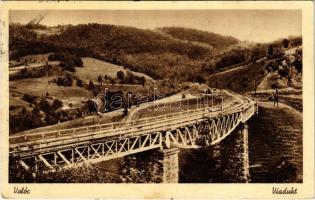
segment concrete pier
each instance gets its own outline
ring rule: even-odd
[[[243,174],[245,182],[249,182],[250,181],[249,164],[249,160],[248,143],[248,125],[245,123],[241,124],[240,125],[240,134],[242,134],[243,144],[243,153],[242,151],[243,157]]]
[[[178,155],[179,149],[175,148],[170,148],[172,149],[165,149],[161,150],[162,156],[163,179],[163,183],[178,183],[179,172],[178,159]]]

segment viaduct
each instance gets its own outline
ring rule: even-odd
[[[162,155],[163,175],[163,183],[174,183],[178,182],[178,153],[181,148],[197,148],[203,146],[208,146],[216,144],[223,140],[235,130],[239,130],[236,134],[243,134],[243,138],[244,152],[242,152],[244,159],[244,172],[248,174],[248,127],[246,121],[252,117],[256,111],[256,103],[247,97],[232,93],[233,92],[223,91],[238,99],[237,103],[225,104],[224,108],[215,110],[208,108],[204,108],[178,112],[171,114],[137,120],[115,123],[102,124],[55,131],[34,133],[34,134],[10,136],[9,155],[10,159],[16,159],[26,170],[40,162],[46,167],[51,168],[57,165],[68,167],[73,167],[87,163],[95,163],[142,152],[150,150],[159,151]]]

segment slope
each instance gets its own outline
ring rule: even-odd
[[[41,34],[40,36],[32,30],[20,25],[10,25],[10,36],[9,40],[10,50],[10,58],[13,59],[26,55],[53,52],[67,51],[80,57],[91,57],[128,68],[132,70],[144,73],[150,76],[154,79],[159,79],[177,76],[177,79],[188,81],[194,81],[197,75],[208,60],[213,58],[213,51],[210,45],[204,45],[196,44],[196,42],[212,44],[216,49],[224,48],[238,41],[235,39],[227,39],[223,36],[207,37],[200,41],[191,42],[187,42],[187,40],[171,37],[158,31],[141,29],[123,26],[92,24],[68,26],[59,33],[54,35],[47,35]]]

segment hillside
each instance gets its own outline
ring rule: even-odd
[[[290,107],[280,103],[278,108],[275,108],[272,102],[259,102],[259,114],[256,118],[252,118],[249,122],[249,148],[249,164],[257,167],[250,168],[250,171],[252,182],[265,183],[272,183],[279,182],[283,183],[292,182],[302,182],[303,178],[303,150],[302,146],[303,140],[303,118],[301,113]]]
[[[207,44],[214,48],[215,49],[223,49],[232,45],[236,44],[241,41],[237,39],[230,36],[224,36],[219,34],[207,32],[208,31],[203,31],[190,28],[174,27],[165,27],[157,29],[159,30],[175,38],[176,38],[193,42],[197,42]]]
[[[266,74],[265,68],[265,64],[261,63],[250,63],[250,64],[238,67],[234,69],[227,70],[222,72],[213,74],[206,78],[208,83],[210,87],[221,88],[227,88],[234,91],[238,92],[243,93],[254,90],[255,86],[255,84],[259,84],[262,81]]]
[[[74,74],[82,79],[86,81],[92,80],[93,81],[97,81],[99,75],[103,76],[105,75],[109,76],[113,78],[117,78],[117,72],[119,71],[123,71],[126,75],[128,71],[121,66],[116,65],[100,60],[92,58],[86,57],[82,59],[83,63],[83,67],[79,68],[77,68]],[[135,75],[140,77],[144,77],[147,81],[148,80],[152,81],[153,79],[149,76],[145,74],[137,72],[134,72],[130,71]]]
[[[190,81],[195,81],[197,74],[201,72],[202,67],[213,57],[213,46],[216,50],[228,47],[238,41],[236,39],[209,33],[197,31],[195,32],[191,31],[192,36],[188,38],[189,31],[183,39],[174,35],[171,37],[167,34],[152,30],[147,30],[130,27],[110,25],[90,24],[84,25],[68,26],[64,29],[60,28],[58,34],[43,34],[21,25],[12,24],[9,29],[10,33],[9,41],[10,51],[10,59],[16,59],[25,55],[66,51],[80,57],[91,57],[128,68],[134,71],[145,73],[155,79],[169,78],[174,76],[181,80]],[[208,45],[199,45],[195,42],[206,44]],[[205,37],[200,36],[205,35]]]

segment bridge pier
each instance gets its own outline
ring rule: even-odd
[[[240,128],[239,133],[242,134],[243,142],[243,150],[242,154],[243,166],[243,180],[245,180],[245,182],[249,182],[250,181],[249,166],[249,160],[248,143],[248,127],[247,123],[242,123],[241,125],[240,123]]]
[[[178,183],[179,177],[179,172],[178,157],[179,149],[175,148],[170,148],[172,149],[165,149],[161,150],[162,156],[162,163],[163,183]]]
[[[229,183],[234,182],[242,183],[246,183],[250,182],[249,165],[248,142],[248,125],[245,123],[240,123],[235,131],[228,137],[220,143],[215,145],[211,148],[212,154],[212,159],[214,159],[215,165],[213,172],[213,177],[210,176],[211,182]]]
[[[172,148],[168,149],[166,148],[164,149],[157,149],[149,151],[139,153],[124,157],[123,174],[127,182],[140,183],[146,182],[147,183],[151,182],[156,183],[178,183],[179,177],[179,171],[178,158],[179,148]]]

